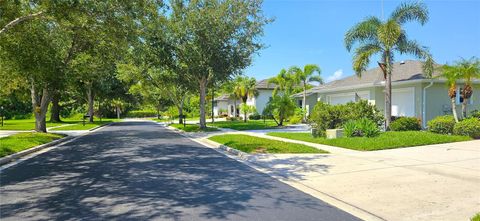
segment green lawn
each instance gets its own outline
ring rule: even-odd
[[[415,146],[434,144],[454,142],[471,140],[471,138],[466,136],[457,136],[437,134],[429,132],[419,131],[408,131],[396,132],[390,131],[381,134],[377,137],[370,138],[362,137],[346,138],[348,137],[333,139],[317,138],[313,138],[310,133],[295,133],[275,132],[267,133],[267,135],[286,138],[290,139],[322,144],[346,148],[356,150],[367,151],[387,149]]]
[[[45,133],[26,132],[12,135],[7,137],[0,138],[0,157],[1,157],[15,153],[36,146],[56,140],[64,137],[64,135]]]
[[[102,121],[97,120],[92,123],[90,123],[86,122],[84,126],[83,123],[81,121],[71,125],[54,128],[50,129],[52,131],[57,131],[76,130],[88,130],[98,126],[110,123],[120,121],[117,119],[102,119]]]
[[[187,124],[186,123],[185,128],[183,124],[170,124],[170,126],[171,126],[178,129],[182,130],[186,132],[198,132],[202,131],[207,132],[214,131],[218,131],[218,129],[217,128],[209,127],[205,128],[207,129],[200,129],[199,125],[195,124]]]
[[[3,128],[0,124],[0,130],[33,130],[35,127],[35,119],[23,119],[19,120],[6,120],[5,119],[4,124]],[[78,121],[70,120],[65,120],[65,122],[57,123],[53,123],[47,122],[47,128],[50,127],[59,126],[64,124],[68,124],[75,123]]]
[[[212,123],[209,123],[209,125],[222,128],[228,128],[236,130],[252,130],[269,129],[276,128],[277,124],[272,120],[267,120],[266,119],[265,124],[263,120],[248,120],[247,122],[239,121],[220,121]]]
[[[284,142],[251,136],[247,135],[235,134],[228,134],[222,135],[213,136],[208,139],[247,153],[329,153],[326,151],[322,150],[312,147],[300,144]]]

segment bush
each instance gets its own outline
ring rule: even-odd
[[[261,115],[257,112],[254,113],[249,116],[250,121],[251,120],[260,120],[261,119]]]
[[[480,119],[480,110],[473,110],[472,112],[471,110],[471,115],[469,116],[475,118]]]
[[[135,118],[139,118],[156,117],[157,115],[157,111],[151,110],[136,110],[132,111],[129,111],[126,115],[126,117]]]
[[[226,120],[229,121],[239,121],[243,119],[240,117],[226,117]]]
[[[351,120],[355,120],[359,119],[364,118],[371,120],[375,125],[379,126],[383,124],[383,117],[381,113],[377,110],[375,106],[371,105],[366,101],[361,101],[357,102],[352,102],[342,105],[332,105],[321,102],[318,102],[315,106],[310,116],[310,121],[313,127],[317,129],[319,136],[325,136],[325,129],[333,129],[343,127],[346,122]]]
[[[454,117],[449,115],[444,115],[446,116],[439,116],[431,120],[427,123],[428,131],[441,134],[451,134],[453,133],[453,129],[455,125],[455,121]]]
[[[398,118],[390,124],[390,130],[395,131],[417,131],[421,130],[421,127],[420,122],[417,118],[413,117],[400,117]]]
[[[476,118],[467,118],[455,124],[453,131],[454,134],[459,135],[469,136],[473,138],[480,138],[480,120]]]
[[[350,137],[374,137],[379,135],[380,131],[378,125],[373,121],[369,119],[365,118],[360,118],[362,119],[354,120],[350,120],[346,122],[343,126],[345,136]]]

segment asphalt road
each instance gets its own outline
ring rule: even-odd
[[[293,188],[209,148],[204,147],[156,124],[148,122],[122,122],[105,128],[1,171],[0,178],[0,220],[260,220],[264,221],[269,220],[359,220],[351,215]]]

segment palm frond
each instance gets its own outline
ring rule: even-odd
[[[375,41],[376,38],[377,40],[377,31],[379,27],[382,23],[381,20],[376,17],[368,17],[363,21],[357,24],[349,30],[348,30],[346,34],[345,33],[344,43],[348,51],[350,51],[355,43],[360,42]]]
[[[353,68],[357,76],[361,77],[361,73],[365,71],[368,66],[369,62],[370,64],[370,58],[375,54],[380,53],[384,50],[383,49],[380,45],[372,44],[368,44],[361,46],[356,49],[355,54],[353,60]]]
[[[309,82],[318,82],[320,84],[324,84],[323,78],[319,75],[313,75],[315,76],[312,76],[309,78]]]
[[[395,9],[392,13],[390,17],[391,18],[395,20],[400,24],[403,24],[407,22],[413,21],[417,21],[422,25],[423,25],[427,22],[429,18],[429,14],[427,8],[425,4],[421,2],[415,2],[411,3],[403,3]]]
[[[402,34],[397,43],[397,45],[396,49],[402,54],[411,54],[420,59],[424,60],[423,71],[426,77],[430,78],[432,76],[434,69],[434,61],[428,49],[428,48],[422,46],[416,41],[412,40],[408,40],[405,34]]]

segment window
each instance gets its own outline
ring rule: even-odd
[[[301,107],[302,107],[302,104],[303,100],[298,100],[298,106]]]
[[[456,104],[458,105],[463,103],[464,99],[462,95],[463,87],[458,87],[456,93]],[[467,103],[468,104],[473,104],[473,101],[471,96]]]

